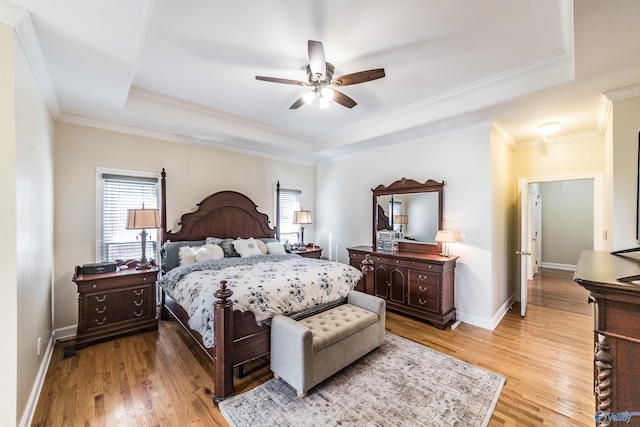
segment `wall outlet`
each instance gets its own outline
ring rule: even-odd
[[[466,229],[461,229],[460,232],[460,236],[461,240],[467,240],[470,238],[471,234],[470,230]]]
[[[38,337],[37,342],[37,356],[40,356],[42,352],[42,338],[40,337]]]

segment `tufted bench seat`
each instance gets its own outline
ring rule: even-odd
[[[271,368],[276,378],[281,378],[294,387],[300,397],[306,396],[308,390],[379,346],[384,342],[385,330],[385,300],[357,291],[351,291],[348,296],[347,303],[297,321],[285,316],[277,315],[272,319],[271,330]]]

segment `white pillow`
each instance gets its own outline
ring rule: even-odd
[[[240,254],[240,256],[244,258],[259,255],[263,255],[255,239],[250,238],[248,239],[238,239],[233,242],[234,247],[236,251]]]
[[[276,241],[277,242],[270,242],[266,243],[268,253],[271,254],[282,254],[287,252],[285,250],[281,243]]]
[[[219,245],[209,244],[205,244],[196,251],[195,258],[197,262],[211,260],[220,259],[224,257],[224,253],[222,249]]]
[[[257,239],[256,242],[262,254],[262,255],[266,255],[268,252],[266,244],[261,240]]]
[[[179,248],[179,265],[184,265],[196,262],[196,252],[200,247],[183,246]]]

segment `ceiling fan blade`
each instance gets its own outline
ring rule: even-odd
[[[290,109],[296,109],[305,104],[304,97],[301,97],[293,103],[289,108]]]
[[[334,79],[331,83],[341,86],[351,85],[365,82],[385,77],[385,72],[383,68],[379,68],[370,70],[358,72],[341,76]]]
[[[348,108],[352,108],[358,104],[353,100],[353,99],[346,95],[341,92],[334,89],[334,92],[333,101]]]
[[[323,77],[326,73],[326,66],[325,55],[322,43],[318,41],[308,40],[308,47],[309,65],[314,77],[318,74]]]
[[[286,79],[270,77],[259,76],[255,76],[256,80],[278,83],[294,85],[303,86],[309,86],[309,84],[310,83],[301,81],[295,80]]]

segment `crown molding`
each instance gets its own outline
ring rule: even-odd
[[[613,102],[627,99],[640,96],[640,84],[636,84],[629,86],[608,91],[604,92],[604,96],[608,99]]]
[[[516,142],[514,138],[508,133],[501,123],[497,121],[493,121],[491,128],[491,132],[495,134],[505,145],[512,149],[516,148]]]
[[[29,12],[19,7],[0,2],[0,21],[8,25],[13,27],[24,53],[31,68],[52,116],[56,119],[63,113],[52,82],[50,76]]]

